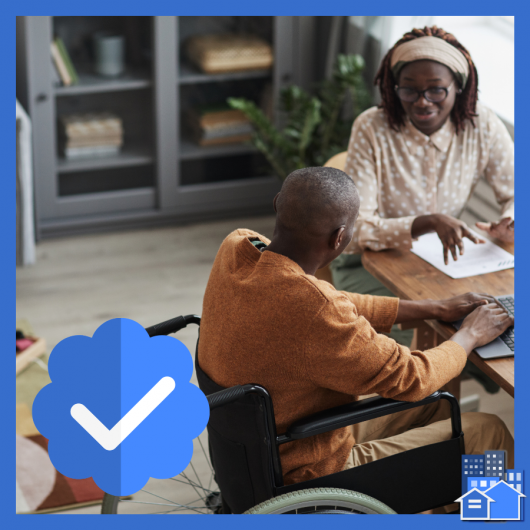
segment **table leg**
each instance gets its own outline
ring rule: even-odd
[[[453,395],[459,402],[460,400],[460,396],[461,392],[460,383],[461,382],[460,375],[459,375],[450,381],[443,387],[442,386],[442,390],[446,391]]]
[[[430,349],[437,345],[437,334],[430,326],[423,322],[421,322],[416,329],[416,349],[422,351]]]

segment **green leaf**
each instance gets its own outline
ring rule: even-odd
[[[347,149],[353,119],[372,104],[370,94],[362,76],[365,65],[361,55],[337,55],[331,79],[320,83],[313,95],[295,84],[285,88],[280,92],[278,112],[282,119],[283,129],[278,129],[263,113],[254,102],[243,98],[231,98],[227,101],[231,108],[239,109],[249,118],[255,130],[252,142],[261,153],[265,156],[275,173],[282,179],[295,169],[311,166],[322,165],[334,155]],[[344,113],[347,107],[350,114]]]

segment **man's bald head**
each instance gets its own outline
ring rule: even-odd
[[[281,228],[293,233],[300,234],[301,238],[326,236],[341,226],[347,226],[355,221],[358,213],[360,202],[356,187],[351,178],[341,170],[327,167],[311,167],[293,171],[286,179],[276,200],[277,221]]]

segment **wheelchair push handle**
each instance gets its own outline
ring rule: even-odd
[[[240,385],[236,385],[238,386],[231,387],[209,395],[207,398],[210,406],[210,410],[228,404],[241,398],[245,396],[246,392],[244,387]]]
[[[233,402],[243,397],[248,394],[256,394],[264,398],[272,404],[269,393],[261,386],[254,384],[247,384],[245,385],[237,385],[233,387],[227,388],[209,395],[207,397],[210,406],[210,410]]]
[[[150,337],[158,336],[163,335],[167,335],[175,333],[184,328],[189,324],[192,323],[199,325],[201,320],[200,316],[196,315],[188,315],[184,316],[180,316],[146,328],[146,330]]]

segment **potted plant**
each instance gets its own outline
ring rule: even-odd
[[[252,143],[267,159],[275,173],[283,180],[293,171],[300,168],[314,166],[321,166],[334,155],[347,149],[348,141],[353,120],[363,111],[372,105],[371,98],[362,76],[364,61],[360,55],[338,55],[331,78],[321,83],[313,95],[297,86],[290,86],[281,91],[280,106],[282,128],[276,127],[253,102],[243,98],[229,98],[228,103],[232,108],[241,110],[251,121],[255,131],[252,138]]]

